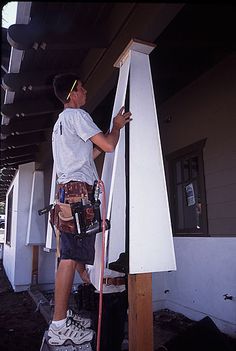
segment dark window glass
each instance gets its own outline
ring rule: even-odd
[[[169,165],[170,177],[170,202],[172,223],[174,235],[207,235],[208,231],[207,226],[207,218],[206,201],[204,175],[203,160],[203,153],[202,151],[206,141],[204,140],[177,151],[167,157]]]

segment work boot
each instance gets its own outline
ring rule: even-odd
[[[86,329],[79,323],[70,317],[68,317],[62,326],[58,328],[52,323],[50,325],[48,332],[48,336],[49,338],[48,343],[51,345],[62,345],[68,340],[77,345],[79,345],[92,340],[94,335],[94,331],[91,329]]]

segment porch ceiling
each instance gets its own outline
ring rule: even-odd
[[[207,5],[151,3],[109,3],[31,2],[30,21],[26,24],[18,23],[9,27],[8,31],[2,29],[2,59],[1,72],[2,76],[1,95],[2,108],[1,143],[0,201],[5,201],[5,196],[16,170],[20,164],[33,161],[41,163],[43,146],[50,143],[50,134],[58,113],[63,107],[53,94],[52,81],[55,74],[65,72],[75,72],[82,78],[88,91],[88,99],[86,108],[92,115],[96,123],[104,130],[109,123],[113,95],[118,73],[113,65],[117,58],[132,38],[156,43],[157,47],[150,56],[155,91],[159,104],[167,99],[234,50],[233,28],[235,9],[234,5],[212,4]],[[9,65],[11,48],[13,48],[12,64],[18,60],[19,70]]]

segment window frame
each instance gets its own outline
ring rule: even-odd
[[[210,236],[208,230],[208,225],[207,206],[206,197],[205,176],[204,172],[203,149],[207,140],[206,138],[182,148],[174,152],[167,155],[166,158],[168,164],[169,182],[170,213],[171,217],[173,236],[177,237],[206,236]],[[200,230],[196,228],[185,228],[181,230],[177,228],[177,220],[178,206],[176,206],[177,190],[177,184],[176,165],[179,160],[181,163],[186,159],[195,158],[193,157],[198,157],[199,175],[196,177],[201,201],[202,226]],[[184,183],[183,179],[181,174],[181,184],[185,184]]]
[[[14,186],[12,186],[12,187],[8,194],[7,212],[6,225],[6,244],[10,246],[11,246],[11,238],[12,224],[13,206],[13,196]]]

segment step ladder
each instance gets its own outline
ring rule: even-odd
[[[68,341],[63,345],[57,346],[53,345],[53,346],[48,343],[48,339],[49,339],[47,330],[45,331],[42,342],[41,346],[40,351],[93,351],[92,346],[90,342],[81,344],[82,345],[76,345],[71,342],[72,341]]]

